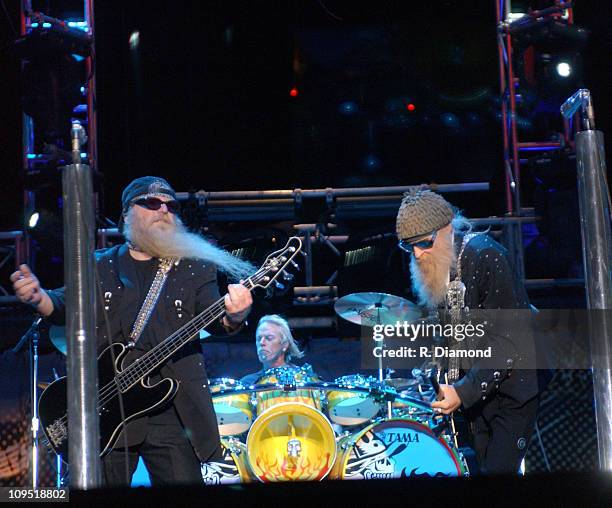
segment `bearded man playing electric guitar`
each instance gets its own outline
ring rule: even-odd
[[[164,178],[147,176],[132,181],[122,193],[122,214],[120,222],[127,243],[96,251],[96,267],[101,297],[97,311],[97,341],[101,350],[113,343],[128,345],[129,351],[123,362],[124,366],[144,355],[220,298],[217,283],[217,268],[239,281],[249,275],[251,266],[194,234],[188,232],[178,217],[179,207],[175,192]],[[131,420],[114,442],[114,448],[103,457],[103,473],[107,486],[126,486],[137,466],[138,458],[142,457],[154,485],[202,483],[200,463],[221,458],[221,451],[217,423],[210,395],[201,347],[198,341],[192,341],[148,375],[148,384],[153,385],[167,377],[177,381],[175,395],[145,415]],[[30,304],[53,324],[63,324],[65,319],[64,288],[45,291],[27,265],[23,265],[11,277],[15,293],[22,302]],[[252,303],[251,292],[243,284],[230,284],[224,299],[225,311],[208,330],[212,333],[230,333],[239,329],[249,313]]]

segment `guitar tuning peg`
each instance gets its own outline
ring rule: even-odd
[[[277,281],[275,281],[275,287],[279,290],[284,290],[285,288],[285,286],[281,283]]]
[[[293,260],[290,261],[292,265],[295,269],[299,270],[299,265]]]
[[[283,278],[285,281],[289,281],[293,280],[294,276],[294,275],[288,272],[284,271],[282,273]]]

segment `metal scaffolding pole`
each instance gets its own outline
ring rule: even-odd
[[[80,141],[83,131],[79,124],[73,124],[73,164],[63,167],[64,237],[64,267],[66,310],[66,335],[68,344],[67,365],[68,394],[69,461],[71,465],[70,479],[72,487],[85,490],[100,486],[98,397],[97,376],[97,354],[95,330],[95,291],[94,268],[95,224],[93,198],[92,174],[89,166],[80,164]]]
[[[609,187],[607,183],[603,132],[595,130],[593,108],[589,90],[582,89],[568,99],[561,109],[562,113],[568,118],[580,110],[584,130],[576,134],[578,186],[581,224],[583,259],[585,272],[587,303],[589,311],[589,328],[592,363],[593,384],[600,470],[612,471],[612,269],[612,243]]]

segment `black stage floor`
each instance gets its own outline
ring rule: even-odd
[[[221,506],[233,508],[237,506],[261,506],[276,507],[309,506],[316,508],[332,506],[357,508],[373,506],[430,507],[442,506],[449,508],[464,506],[509,506],[522,507],[541,506],[547,508],[562,506],[612,506],[612,475],[598,474],[583,475],[569,474],[533,475],[523,477],[487,477],[456,479],[423,479],[356,481],[330,481],[317,483],[245,484],[228,486],[113,489],[71,492],[70,503],[82,506],[187,506],[198,507]]]

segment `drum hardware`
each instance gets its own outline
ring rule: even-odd
[[[401,321],[406,322],[414,321],[420,318],[422,314],[421,309],[413,303],[403,298],[383,293],[367,292],[363,293],[356,293],[347,295],[337,300],[334,306],[335,311],[340,317],[358,325],[370,327],[377,325],[394,325]],[[383,368],[383,354],[378,357],[378,378],[381,383],[384,379]],[[387,402],[387,417],[392,418],[392,402]],[[384,350],[386,341],[382,340],[379,345]]]

